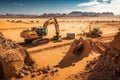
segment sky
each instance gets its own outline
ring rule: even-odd
[[[45,13],[68,13],[72,11],[76,11],[91,12],[112,12],[116,15],[120,14],[120,0],[0,0],[0,14],[7,14],[5,13],[14,14],[37,14],[39,15]]]

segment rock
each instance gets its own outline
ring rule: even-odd
[[[51,71],[50,73],[53,77],[54,75],[54,71]]]
[[[49,65],[48,64],[47,68],[49,71],[51,69]]]
[[[41,72],[38,72],[37,75],[41,75]]]
[[[32,72],[28,71],[23,72],[27,75],[28,75]]]
[[[55,69],[54,72],[58,72],[58,69]]]
[[[31,77],[32,78],[36,77],[36,75],[34,74],[32,74]]]
[[[46,69],[44,66],[42,70],[41,70],[43,74],[47,74],[49,70],[48,70],[47,66]]]
[[[49,72],[45,69],[42,70],[43,74],[47,74]]]
[[[21,74],[18,76],[23,77],[26,75],[24,73],[19,73]]]

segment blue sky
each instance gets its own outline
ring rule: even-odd
[[[120,9],[119,3],[120,5],[120,0],[0,0],[0,14],[12,13],[17,14],[15,13],[20,14],[36,14],[51,13],[68,13],[72,11],[78,11],[93,12],[107,12],[105,11],[114,12],[116,14],[120,14],[119,11],[120,13],[119,9]]]
[[[53,12],[54,13],[58,12],[57,13],[61,12],[60,13],[66,12],[66,10],[73,9],[77,7],[76,5],[79,3],[86,2],[89,0],[83,0],[85,1],[81,0],[0,0],[1,1],[0,4],[0,12],[3,13],[23,13],[30,14],[28,13],[35,14],[49,13]]]

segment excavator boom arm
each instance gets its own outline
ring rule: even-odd
[[[46,21],[43,25],[44,28],[47,28],[48,24],[49,25],[54,23],[49,21],[53,19],[51,17],[50,19]]]
[[[56,34],[59,35],[59,26],[56,18],[54,17],[55,26]]]
[[[59,27],[56,17],[52,17],[54,18],[51,18],[48,20],[43,24],[43,28],[47,28],[48,25],[52,24],[56,25],[55,26],[56,35],[59,35]],[[50,20],[54,19],[53,20],[53,21]]]

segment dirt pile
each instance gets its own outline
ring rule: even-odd
[[[77,55],[79,55],[83,53],[86,54],[90,52],[91,50],[91,46],[89,44],[90,41],[84,40],[84,39],[80,37],[78,40],[76,39],[73,41],[68,52],[69,53],[73,53]],[[86,51],[87,51],[88,52],[83,52]],[[87,49],[88,50],[86,50],[86,49]]]
[[[83,54],[90,53],[91,49],[92,50],[98,53],[102,53],[109,45],[108,43],[96,42],[89,39],[83,39],[81,36],[78,40],[76,39],[74,40],[70,47],[69,51],[67,52],[71,53],[71,52],[77,55]]]
[[[78,39],[76,39],[72,42],[70,47],[67,53],[61,61],[60,60],[59,67],[62,68],[67,67],[73,65],[75,65],[73,64],[81,60],[86,57],[88,57],[91,52],[93,51],[99,54],[100,53],[104,51],[106,47],[107,49],[108,45],[105,43],[98,42],[94,42],[88,39],[84,39],[81,37]]]
[[[30,53],[27,53],[26,49],[20,46],[13,41],[9,39],[7,39],[2,35],[4,34],[0,33],[0,61],[1,65],[0,66],[1,66],[1,70],[0,71],[2,71],[2,78],[7,79],[11,79],[15,77],[24,66],[24,65],[31,66],[35,66],[36,64],[35,62],[29,54]]]
[[[84,72],[81,72],[71,77],[67,77],[69,78],[67,79],[74,78],[74,80],[120,80],[120,31],[114,38],[114,40],[110,42],[109,47],[107,47],[103,53],[97,58],[92,61],[89,62],[86,67]]]
[[[32,78],[39,76],[40,76],[40,80],[49,80],[47,79],[51,80],[51,78],[52,78],[57,74],[58,70],[58,69],[54,67],[47,65],[49,66],[44,66],[37,69],[33,67],[35,66],[30,66],[24,65],[24,67],[19,71],[19,75],[17,77],[21,79],[25,76],[28,75],[30,75],[31,79]]]
[[[75,63],[84,58],[88,56],[91,51],[91,48],[89,44],[89,41],[85,40],[84,40],[81,38],[77,39],[79,40],[76,39],[72,42],[70,47],[68,51],[64,57],[59,63],[59,67],[61,68],[70,67],[68,66],[73,66],[74,64]]]

